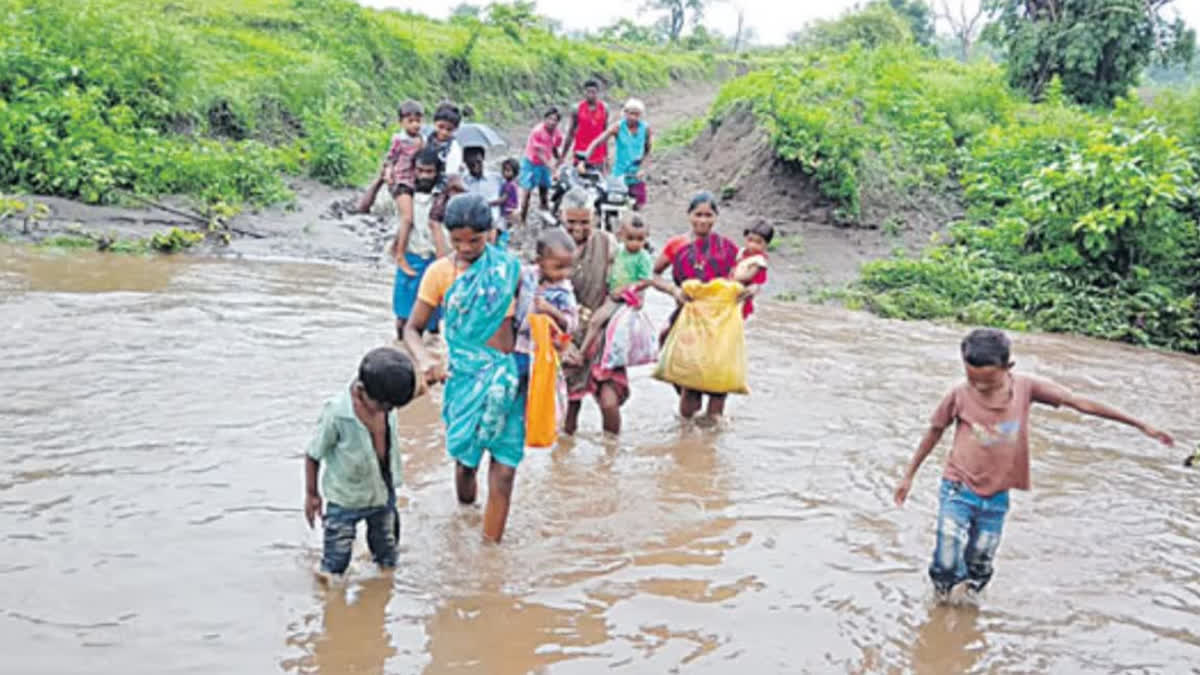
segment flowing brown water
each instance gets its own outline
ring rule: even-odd
[[[302,523],[302,453],[323,399],[346,384],[361,353],[389,337],[390,272],[356,267],[54,254],[0,249],[0,533],[6,544],[0,562],[0,671],[15,673],[379,673],[1193,672],[1200,660],[1200,473],[1179,467],[1184,451],[1167,452],[1132,430],[1061,411],[1034,412],[1034,492],[1015,495],[992,587],[979,607],[931,607],[927,579],[942,448],[922,471],[906,509],[892,508],[890,491],[941,394],[961,376],[955,350],[961,327],[891,322],[827,307],[767,305],[748,328],[753,396],[730,400],[731,420],[719,433],[680,429],[669,388],[638,372],[621,442],[608,446],[593,430],[553,451],[531,450],[520,470],[509,534],[500,548],[479,542],[480,510],[456,506],[434,401],[425,399],[403,412],[408,437],[400,565],[393,578],[380,576],[359,550],[347,588],[327,593],[312,580],[321,538]],[[1018,336],[1018,369],[1050,377],[1148,418],[1190,442],[1199,439],[1200,361],[1066,336]],[[584,428],[600,426],[591,407]]]

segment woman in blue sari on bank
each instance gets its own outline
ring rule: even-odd
[[[486,538],[499,543],[506,523],[516,470],[524,455],[527,373],[520,373],[513,353],[516,329],[514,316],[519,293],[533,292],[522,288],[519,259],[500,248],[486,243],[494,221],[488,201],[472,193],[454,197],[447,205],[444,224],[449,233],[452,253],[428,266],[404,332],[404,341],[428,383],[445,382],[442,416],[446,426],[446,449],[455,462],[457,498],[464,504],[474,503],[477,491],[476,473],[485,450],[491,454],[488,476],[489,491],[482,532]],[[419,334],[439,306],[442,310],[443,330],[448,349],[448,364],[439,363],[426,350]]]

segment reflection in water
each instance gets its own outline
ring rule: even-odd
[[[458,672],[502,675],[527,673],[563,660],[589,655],[591,647],[603,644],[609,637],[600,607],[584,609],[555,608],[535,603],[528,603],[497,592],[452,599],[438,609],[428,622],[430,664],[425,669],[426,673]]]
[[[390,574],[364,581],[347,588],[334,587],[323,592],[323,610],[318,630],[305,638],[293,638],[290,642],[311,652],[311,656],[299,660],[293,664],[300,673],[384,673],[386,661],[398,651],[391,645],[387,627],[387,607],[393,595],[393,581]]]
[[[585,407],[582,435],[551,450],[530,450],[518,473],[512,517],[503,547],[479,541],[480,509],[456,504],[435,395],[401,411],[406,435],[401,558],[393,576],[375,576],[367,563],[344,590],[313,593],[321,533],[302,524],[300,458],[324,397],[344,386],[363,352],[390,339],[390,269],[48,254],[0,249],[0,522],[0,536],[9,544],[0,563],[0,643],[7,673],[92,672],[552,673],[1096,672],[1187,672],[1200,662],[1200,517],[1193,507],[1200,476],[1133,432],[1057,410],[1033,413],[1034,492],[1015,494],[992,584],[980,607],[929,607],[925,570],[933,543],[938,469],[923,470],[903,511],[890,506],[890,491],[938,399],[960,376],[957,327],[890,322],[826,307],[764,305],[748,334],[753,396],[730,400],[730,421],[718,432],[679,426],[671,388],[635,371],[623,438],[605,443],[594,406]],[[1200,361],[1071,337],[1021,335],[1015,347],[1021,367],[1149,418],[1186,440],[1199,438]],[[651,314],[660,320],[668,308],[652,297]]]
[[[912,652],[912,669],[918,673],[969,673],[980,660],[987,646],[985,637],[978,625],[980,610],[976,607],[968,606],[932,606],[928,617],[918,630]]]

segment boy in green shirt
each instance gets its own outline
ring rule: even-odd
[[[648,229],[640,215],[629,212],[623,219],[618,238],[622,244],[613,257],[608,280],[610,295],[588,320],[587,331],[581,346],[582,355],[589,354],[595,340],[621,304],[627,302],[626,292],[637,294],[653,283],[653,260],[646,248],[648,241]]]
[[[395,487],[401,480],[401,461],[395,409],[409,403],[420,391],[411,360],[397,349],[384,347],[372,350],[361,360],[357,379],[346,389],[326,402],[317,429],[305,456],[305,517],[311,528],[317,516],[322,517],[324,529],[324,547],[320,570],[323,575],[342,575],[348,566],[359,520],[366,520],[368,545],[377,565],[386,568],[395,567],[400,522],[395,509]],[[321,463],[325,464],[321,485],[325,504],[316,486]]]

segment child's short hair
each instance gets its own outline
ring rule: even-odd
[[[624,214],[621,220],[621,227],[639,231],[645,231],[647,230],[645,222],[641,215],[635,212],[629,211]]]
[[[463,148],[463,161],[466,162],[471,160],[469,158],[477,155],[481,160],[486,157],[486,152],[484,147],[478,146],[471,146]]]
[[[557,106],[551,105],[546,109],[544,114],[543,119],[553,116],[561,120],[561,112]]]
[[[444,220],[445,227],[449,230],[468,228],[477,232],[486,232],[492,229],[493,223],[491,208],[487,200],[475,193],[466,193],[453,196],[447,204]]]
[[[398,116],[401,120],[411,116],[423,117],[424,113],[423,107],[419,102],[410,99],[402,103],[398,108]]]
[[[599,81],[595,77],[589,78],[584,81],[583,86],[584,89],[591,88],[595,88],[599,89],[600,85]]]
[[[462,114],[460,108],[455,104],[448,101],[444,101],[437,106],[434,116],[434,121],[445,121],[450,123],[456,128],[460,125],[462,118]]]
[[[973,329],[962,341],[961,346],[962,359],[969,365],[975,367],[1002,367],[1006,368],[1011,365],[1011,340],[1003,331],[992,328]]]
[[[431,166],[436,168],[439,176],[444,172],[444,164],[441,156],[437,148],[431,145],[426,145],[416,156],[414,160],[414,166]]]
[[[765,243],[770,244],[774,236],[774,227],[765,221],[758,221],[752,226],[744,231],[744,236],[747,237],[752,234],[756,235],[763,239]]]
[[[536,254],[539,258],[554,250],[559,250],[573,255],[576,249],[576,245],[574,241],[562,228],[554,227],[543,232],[538,238],[536,244]]]
[[[501,164],[501,169],[502,171],[506,169],[510,170],[514,177],[518,175],[520,171],[519,168],[519,164],[516,159],[511,157],[503,160]]]
[[[401,407],[409,403],[415,395],[417,383],[413,364],[409,357],[399,350],[388,347],[381,347],[372,350],[365,355],[359,365],[358,378],[368,396],[375,401]]]

